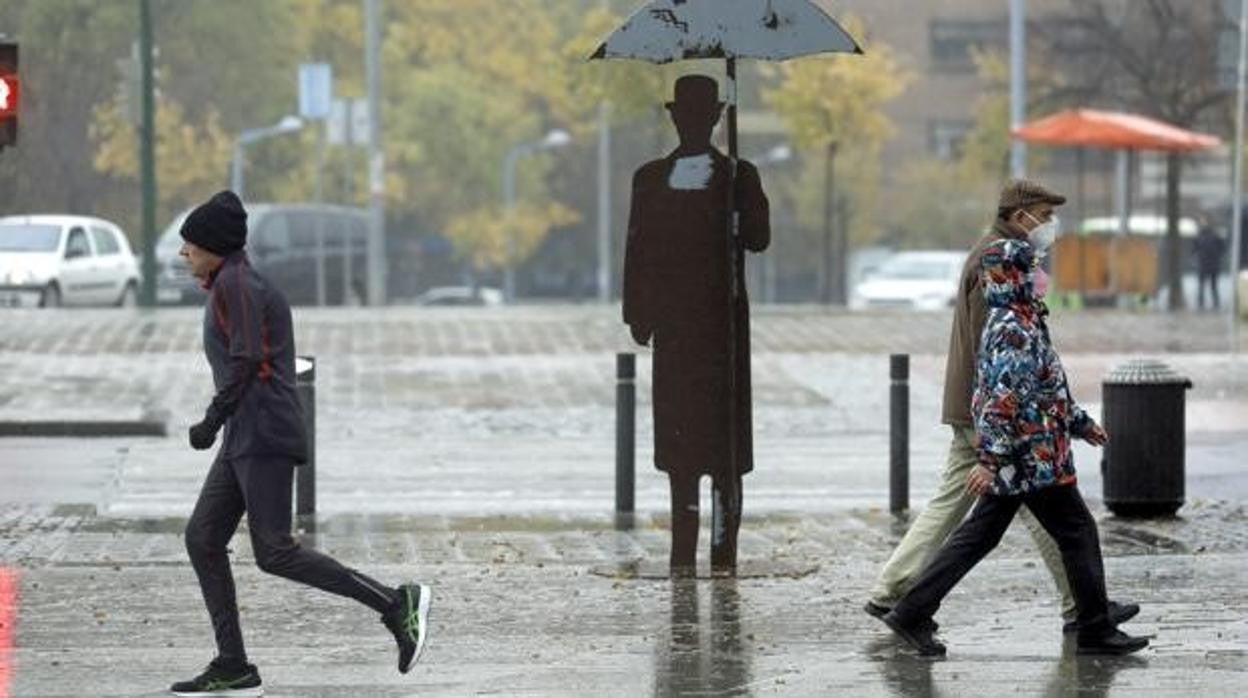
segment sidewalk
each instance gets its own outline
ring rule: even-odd
[[[235,567],[251,657],[260,665],[270,696],[507,696],[844,695],[861,696],[1242,695],[1248,676],[1248,595],[1243,591],[1248,548],[1241,539],[1205,546],[1208,531],[1245,527],[1243,507],[1218,507],[1194,513],[1195,527],[1184,521],[1139,525],[1101,520],[1112,596],[1141,603],[1144,610],[1130,629],[1156,636],[1152,649],[1128,659],[1075,658],[1063,644],[1050,584],[1024,533],[1012,529],[1003,545],[955,590],[938,616],[951,654],[943,663],[920,662],[897,645],[883,627],[859,610],[872,576],[901,531],[879,512],[747,519],[742,542],[743,570],[756,572],[776,565],[815,571],[799,578],[755,578],[687,584],[599,576],[591,570],[641,558],[658,563],[665,555],[666,533],[651,520],[632,535],[609,531],[605,519],[467,519],[340,516],[326,519],[315,542],[324,549],[384,580],[417,578],[434,583],[436,594],[430,650],[411,676],[394,672],[391,642],[371,612],[346,601],[263,575],[253,567],[245,534],[235,540]],[[180,521],[99,519],[84,510],[8,509],[2,513],[0,558],[15,566],[19,581],[11,696],[83,695],[156,696],[173,679],[198,669],[212,654],[210,629],[180,544]]]
[[[920,508],[935,485],[950,436],[939,420],[947,315],[845,315],[810,308],[762,310],[756,314],[754,363],[756,471],[746,479],[741,579],[680,586],[601,573],[618,568],[662,566],[667,556],[667,480],[652,468],[648,357],[639,356],[636,471],[639,529],[627,534],[611,530],[614,477],[614,352],[629,349],[614,308],[586,307],[475,310],[297,311],[300,351],[318,356],[318,524],[305,540],[384,580],[421,579],[435,584],[434,633],[427,659],[408,677],[395,673],[391,642],[372,614],[347,602],[257,572],[244,531],[233,542],[244,630],[271,696],[816,696],[1241,696],[1248,685],[1248,476],[1248,362],[1221,353],[1225,329],[1218,316],[1059,315],[1054,330],[1078,398],[1098,415],[1101,376],[1127,356],[1158,356],[1195,381],[1188,398],[1186,503],[1176,520],[1119,521],[1100,507],[1099,453],[1079,445],[1080,485],[1099,519],[1111,594],[1145,607],[1131,631],[1158,635],[1152,649],[1127,660],[1077,659],[1063,646],[1050,583],[1026,536],[1016,531],[953,592],[939,617],[951,656],[939,664],[917,661],[860,609],[869,584],[906,527],[880,510],[888,501],[888,353],[911,352],[911,505]],[[180,535],[212,454],[190,451],[184,433],[210,399],[210,378],[199,348],[199,311],[173,310],[146,315],[99,311],[4,315],[17,330],[0,335],[0,419],[105,419],[134,414],[167,414],[169,438],[73,439],[0,438],[0,575],[16,575],[17,594],[0,600],[0,620],[15,614],[14,648],[0,647],[0,697],[7,666],[9,696],[155,696],[211,658],[211,635]]]
[[[320,510],[447,514],[601,513],[614,498],[614,352],[628,347],[613,309],[593,305],[499,310],[389,309],[383,311],[299,310],[300,349],[318,357],[317,415]],[[949,318],[941,314],[836,314],[813,308],[764,308],[755,319],[754,383],[756,470],[746,481],[747,510],[828,512],[887,502],[888,352],[913,350],[911,386],[911,500],[919,504],[935,485],[950,437],[939,416]],[[185,515],[211,457],[186,448],[185,433],[211,398],[210,376],[199,350],[198,310],[177,308],[142,316],[110,310],[48,313],[0,338],[0,419],[112,419],[133,413],[167,414],[169,438],[81,441],[0,440],[0,463],[36,459],[46,467],[10,475],[11,501],[29,501],[58,482],[97,482],[82,500],[113,516]],[[1164,359],[1196,384],[1188,396],[1188,495],[1192,498],[1248,500],[1248,474],[1239,464],[1248,447],[1248,360],[1206,351],[1224,328],[1217,317],[1113,314],[1060,315],[1056,332],[1078,399],[1099,415],[1100,379],[1118,363],[1148,347],[1175,345],[1177,353],[1140,352]],[[638,360],[636,454],[638,508],[644,511],[666,508],[667,482],[653,468],[649,360],[644,354]],[[1075,456],[1089,495],[1099,495],[1099,454],[1081,445]]]

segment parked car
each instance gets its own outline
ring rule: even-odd
[[[457,286],[432,287],[415,299],[416,305],[431,306],[498,306],[503,304],[504,296],[501,290],[487,287]]]
[[[855,287],[851,300],[851,309],[887,308],[926,310],[937,310],[949,307],[954,303],[961,270],[967,253],[952,251],[900,252],[882,262],[876,270]]]
[[[0,306],[17,307],[45,307],[101,305],[132,306],[136,304],[140,274],[138,265],[124,233],[117,225],[99,218],[69,215],[25,215],[0,218]]]
[[[346,305],[365,304],[367,296],[367,213],[364,209],[318,204],[260,204],[248,204],[248,239],[246,249],[252,264],[285,293],[292,305],[315,305],[318,301],[318,239],[323,239],[325,300],[328,305]],[[157,301],[164,304],[201,303],[205,294],[179,254],[182,244],[179,230],[190,210],[176,217],[163,232],[157,244]]]

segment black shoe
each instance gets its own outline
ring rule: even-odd
[[[865,612],[876,618],[882,618],[886,615],[891,612],[892,608],[878,603],[870,599],[864,606]],[[923,626],[929,629],[931,633],[937,632],[939,628],[939,624],[934,620],[929,618],[923,622]]]
[[[170,689],[171,693],[176,696],[199,697],[258,697],[264,694],[259,673],[254,665],[245,664],[240,667],[231,667],[220,664],[214,659],[202,673],[194,679],[173,684]]]
[[[934,638],[932,629],[933,622],[929,620],[912,625],[904,625],[892,611],[880,618],[884,623],[918,652],[919,656],[926,657],[943,657],[946,653],[946,646]]]
[[[882,618],[890,612],[891,612],[892,608],[878,603],[870,599],[865,605],[864,609],[866,613],[876,618]]]
[[[1131,603],[1121,604],[1111,600],[1108,605],[1107,616],[1109,625],[1116,626],[1126,622],[1133,618],[1140,612],[1140,608],[1138,604]],[[1078,625],[1077,621],[1071,621],[1063,624],[1063,633],[1072,633],[1078,631]]]
[[[1079,638],[1076,653],[1080,655],[1123,655],[1130,654],[1145,648],[1149,645],[1149,638],[1131,636],[1115,629],[1099,637],[1087,639]]]
[[[426,642],[428,617],[431,600],[431,591],[427,585],[415,584],[408,584],[398,587],[399,598],[391,608],[382,617],[383,622],[394,635],[399,651],[398,668],[401,673],[407,673],[423,651]]]

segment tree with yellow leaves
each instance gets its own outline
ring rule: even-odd
[[[865,55],[809,58],[760,67],[761,73],[777,81],[776,85],[762,91],[764,102],[781,116],[793,142],[808,153],[822,153],[824,157],[824,232],[819,278],[819,295],[822,301],[845,303],[847,294],[845,266],[850,232],[836,225],[838,198],[835,185],[835,165],[838,157],[846,156],[855,161],[877,160],[880,147],[891,132],[891,123],[883,111],[883,105],[901,93],[910,78],[902,71],[887,45],[865,41]],[[873,181],[862,178],[855,189],[858,196],[852,211],[867,221],[874,208],[870,199],[877,187]],[[866,37],[862,22],[852,16],[842,22],[852,36]]]
[[[161,196],[158,209],[158,220],[168,220],[179,211],[205,198],[205,193],[222,188],[225,182],[230,158],[231,138],[221,129],[219,115],[210,109],[200,124],[189,123],[181,105],[163,96],[157,103],[155,125],[157,176],[161,189]],[[137,182],[139,177],[137,152],[138,139],[135,127],[128,121],[123,104],[118,99],[98,106],[90,132],[96,147],[93,164],[97,171],[119,179]],[[137,229],[137,220],[127,220],[129,229]],[[132,216],[135,209],[127,207]]]

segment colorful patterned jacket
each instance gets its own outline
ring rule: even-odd
[[[998,496],[1022,495],[1045,487],[1075,483],[1076,477],[1070,438],[1084,438],[1096,424],[1073,400],[1061,362],[1052,347],[1045,319],[1047,308],[1033,295],[1032,276],[1036,258],[1031,244],[1023,240],[1001,240],[986,249],[982,257],[982,279],[988,310],[977,360],[976,386],[972,406],[980,463],[997,473],[990,490]]]

